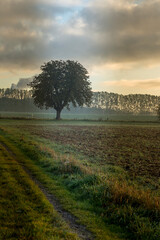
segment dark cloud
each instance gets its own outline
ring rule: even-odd
[[[80,8],[71,5],[63,4],[57,1],[31,0],[7,0],[1,2],[0,15],[0,66],[3,68],[16,68],[31,69],[39,67],[44,61],[57,58],[65,59],[70,58],[94,65],[101,63],[117,63],[136,62],[150,60],[154,63],[160,60],[160,1],[156,0],[136,1],[118,0],[92,0],[87,4]]]
[[[99,1],[94,1],[87,7],[83,8],[81,12],[70,20],[67,27],[71,27],[76,30],[76,23],[77,19],[82,19],[84,25],[82,28],[82,35],[66,34],[65,32],[61,31],[56,41],[50,42],[50,48],[59,57],[64,56],[78,58],[83,61],[89,62],[91,64],[95,65],[101,63],[119,63],[140,62],[149,61],[153,64],[160,60],[160,30],[159,26],[160,22],[160,1],[155,0],[139,1],[131,1],[123,0],[119,1],[113,0],[103,0]],[[139,2],[139,4],[135,3]]]
[[[61,14],[65,11],[70,11],[68,7],[59,6],[42,1],[34,0],[36,1],[26,0],[28,1],[20,0],[7,0],[1,3],[0,14],[0,33],[1,31],[0,40],[0,68],[11,68],[34,69],[47,58],[48,47],[48,43],[50,38],[56,36],[58,32],[58,27],[56,21],[57,14]]]
[[[93,56],[93,57],[98,56],[104,61],[113,62],[124,62],[145,61],[150,59],[154,62],[155,61],[160,60],[160,30],[159,26],[160,22],[160,1],[148,0],[135,5],[134,1],[103,1],[104,4],[99,4],[98,6],[98,1],[93,4],[89,7],[83,10],[82,15],[87,25],[88,31],[87,31],[90,36],[90,41],[92,44],[92,48],[90,52]]]

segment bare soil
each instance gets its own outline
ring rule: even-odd
[[[28,130],[33,134],[70,147],[77,151],[82,153],[93,159],[96,159],[96,163],[100,165],[111,164],[120,166],[127,170],[131,175],[136,176],[146,176],[155,178],[160,177],[160,127],[124,126],[115,126],[111,127],[99,126],[80,126],[58,125],[51,126],[26,126],[27,130]]]

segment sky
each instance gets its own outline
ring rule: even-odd
[[[16,84],[20,78],[28,78],[40,73],[40,66],[44,63],[51,60],[74,60],[79,62],[88,70],[92,84],[93,91],[101,91],[114,92],[122,94],[132,94],[136,93],[160,95],[160,0],[57,0],[6,0],[1,2],[0,17],[0,88],[10,87],[12,83]]]

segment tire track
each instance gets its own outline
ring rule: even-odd
[[[0,143],[14,159],[17,163],[17,164],[21,166],[23,170],[27,173],[32,181],[36,184],[46,197],[47,199],[52,205],[56,211],[60,214],[62,218],[69,226],[72,232],[77,234],[80,239],[87,240],[94,240],[95,238],[92,233],[88,230],[87,230],[85,226],[78,223],[78,218],[64,209],[59,202],[58,199],[45,188],[40,181],[35,178],[32,174],[24,165],[19,163],[17,159],[17,157],[14,153],[4,142],[0,141]]]

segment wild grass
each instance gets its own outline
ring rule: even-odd
[[[131,121],[136,122],[140,121],[147,122],[154,122],[158,121],[158,119],[156,115],[142,115],[122,114],[112,114],[102,113],[97,114],[91,113],[86,114],[80,113],[81,114],[75,113],[63,113],[62,111],[62,119],[75,120],[84,120],[88,121],[92,120],[105,121],[126,121],[124,122]],[[7,119],[5,118],[16,119],[53,119],[51,120],[55,119],[56,115],[55,113],[35,112],[11,112],[7,111],[3,112],[1,110],[0,117],[2,119]]]
[[[97,240],[116,240],[125,239],[128,234],[123,231],[119,226],[106,225],[103,220],[101,216],[97,215],[94,211],[93,206],[86,201],[82,201],[75,196],[75,193],[72,193],[61,181],[58,176],[54,175],[51,171],[52,167],[49,163],[50,162],[49,158],[42,159],[44,157],[42,152],[32,151],[35,145],[32,140],[32,144],[29,143],[28,147],[25,149],[23,148],[23,152],[19,150],[20,148],[21,142],[17,141],[15,134],[9,136],[4,133],[1,135],[0,139],[2,141],[15,153],[20,163],[25,165],[40,182],[52,193],[56,195],[63,207],[63,208],[67,210],[73,214],[79,219],[80,223],[86,225],[89,230],[94,234]],[[33,159],[28,158],[26,154],[31,155],[29,154],[33,153]],[[27,145],[23,143],[23,147]],[[10,142],[11,138],[12,138],[12,142]],[[2,136],[5,135],[5,138]],[[42,158],[39,158],[40,155]],[[34,153],[37,152],[37,154]],[[14,140],[14,145],[13,143]]]
[[[15,161],[2,145],[0,145],[0,197],[0,239],[15,239],[38,240],[62,239],[75,240],[79,238],[70,232],[69,228],[62,220],[40,191],[35,185],[19,164]]]
[[[91,165],[87,165],[85,161],[81,161],[76,157],[69,154],[62,154],[56,151],[52,143],[48,140],[25,133],[18,133],[15,128],[4,128],[8,134],[2,133],[6,139],[14,141],[14,146],[20,148],[23,153],[31,159],[30,165],[28,161],[28,166],[32,171],[49,189],[55,193],[65,207],[80,218],[81,222],[87,225],[90,230],[94,232],[98,239],[105,239],[105,229],[104,224],[114,224],[112,226],[113,232],[117,232],[119,237],[130,239],[155,240],[160,239],[160,197],[159,192],[157,193],[152,191],[148,188],[143,188],[137,181],[133,181],[124,170],[119,167],[109,166],[105,168],[109,171],[101,171],[101,168],[95,167]],[[100,219],[101,225],[96,224],[96,219]],[[40,166],[40,170],[35,169],[33,165]],[[121,226],[122,229],[117,230],[116,226]],[[73,200],[73,199],[79,204],[77,206]],[[97,232],[101,230],[101,235]],[[53,186],[53,182],[57,184]],[[86,217],[87,213],[90,217]],[[120,233],[124,231],[124,235]],[[112,236],[110,239],[116,238]],[[42,170],[44,175],[42,177]],[[94,219],[92,215],[96,216]]]

